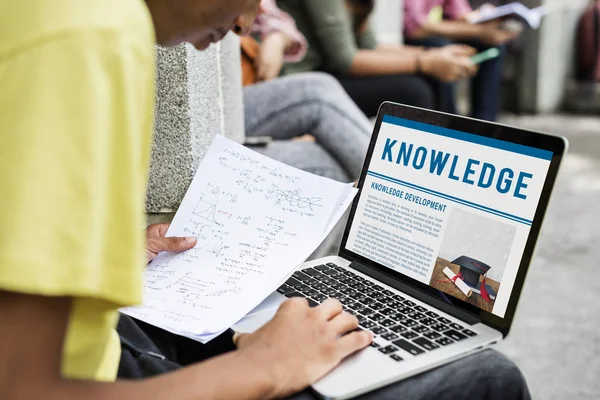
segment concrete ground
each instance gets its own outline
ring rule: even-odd
[[[600,399],[600,275],[600,117],[557,115],[543,116],[504,116],[500,122],[566,136],[570,142],[570,151],[565,159],[546,218],[534,260],[530,268],[512,330],[507,339],[498,348],[516,362],[521,368],[529,384],[534,399]]]

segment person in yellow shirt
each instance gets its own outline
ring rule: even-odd
[[[3,400],[30,399],[112,399],[217,398],[261,398],[284,395],[303,388],[335,366],[343,357],[369,344],[370,337],[367,333],[338,336],[355,328],[358,322],[334,301],[312,310],[301,301],[290,302],[268,328],[239,342],[239,350],[172,374],[138,382],[115,381],[120,357],[120,343],[115,330],[119,308],[141,302],[143,269],[148,258],[163,250],[184,250],[195,244],[195,239],[164,239],[164,227],[149,227],[148,249],[144,253],[144,204],[153,119],[155,66],[155,41],[166,46],[189,42],[202,50],[231,30],[246,35],[253,21],[259,0],[54,0],[4,1],[0,2],[0,186],[0,376],[0,396]],[[302,352],[293,351],[289,343],[301,344]],[[292,376],[288,371],[307,371]],[[329,334],[318,338],[317,331]]]
[[[117,380],[121,351],[116,329],[119,308],[140,303],[144,265],[161,251],[183,251],[195,245],[195,238],[165,238],[166,225],[151,226],[142,231],[153,116],[155,67],[154,44],[173,45],[188,42],[203,50],[231,30],[243,36],[249,31],[259,0],[0,0],[0,187],[0,400],[147,399],[254,399],[279,398],[300,391],[327,373],[347,356],[371,343],[371,333],[354,331],[359,322],[334,300],[311,309],[303,298],[286,302],[271,322],[257,332],[237,337],[237,349],[202,361],[192,354],[190,365],[156,377],[137,380]],[[497,393],[511,399],[527,392],[517,368],[495,353],[489,353],[395,386],[389,394],[396,399],[401,392],[412,398],[433,393],[423,387],[444,391],[449,383],[465,392],[464,380],[482,377],[481,393]],[[176,338],[165,335],[167,342]]]

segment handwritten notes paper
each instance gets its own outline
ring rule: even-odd
[[[124,308],[123,313],[170,331],[205,343],[238,321],[278,287],[318,246],[339,220],[356,194],[356,190],[350,186],[301,171],[263,156],[223,137],[217,136],[203,160],[169,229],[168,236],[194,236],[198,238],[196,247],[182,254],[161,254],[148,266],[145,276],[145,292],[143,306]]]

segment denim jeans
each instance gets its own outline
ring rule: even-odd
[[[336,79],[324,73],[313,72],[284,77],[246,87],[244,92],[246,136],[271,136],[275,141],[265,147],[254,147],[255,150],[274,159],[303,170],[340,181],[351,182],[359,177],[372,132],[373,126],[350,98]],[[317,142],[300,142],[290,140],[308,133],[315,138]]]

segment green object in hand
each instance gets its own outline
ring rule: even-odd
[[[471,61],[475,64],[479,64],[481,63],[497,57],[500,55],[500,51],[498,48],[494,47],[480,53],[476,54],[475,55],[471,57]]]

